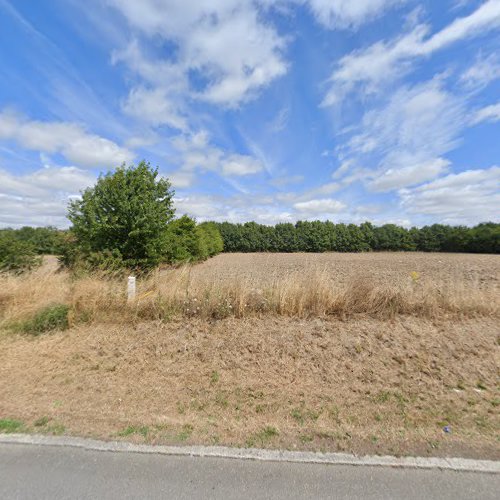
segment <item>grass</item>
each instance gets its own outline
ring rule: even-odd
[[[127,305],[124,282],[94,275],[75,279],[63,272],[17,276],[0,275],[0,394],[2,416],[14,416],[31,425],[14,424],[15,432],[68,433],[167,444],[189,443],[337,451],[415,454],[427,449],[431,453],[500,458],[496,351],[498,347],[497,257],[400,254],[355,255],[224,255],[193,267],[164,271],[139,281],[137,301]],[[67,306],[68,331],[61,335],[7,335],[8,326],[30,320],[55,304]],[[439,423],[451,425],[454,432],[446,435]],[[418,281],[409,274],[418,268]]]
[[[446,317],[474,317],[479,316],[500,317],[500,294],[495,286],[484,286],[483,282],[464,284],[459,278],[445,282],[414,281],[408,274],[391,281],[378,281],[370,277],[353,276],[340,283],[332,282],[330,274],[315,271],[311,274],[280,276],[258,288],[238,278],[221,280],[210,274],[195,282],[191,276],[191,266],[159,273],[139,282],[137,299],[132,303],[127,304],[123,280],[96,275],[75,279],[63,272],[44,275],[42,287],[37,272],[20,276],[0,275],[0,328],[16,324],[18,330],[35,335],[56,329],[63,330],[78,322],[127,324],[134,321],[153,320],[169,321],[176,317],[208,319],[239,318],[266,315],[306,318],[315,317],[336,317],[344,319],[363,313],[381,319],[389,319],[401,315],[413,315],[424,318],[436,319]],[[362,344],[354,344],[353,349],[362,357],[365,348]],[[217,383],[218,374],[213,372],[212,382]]]
[[[22,431],[24,427],[24,423],[18,420],[6,418],[4,419],[0,419],[0,432],[3,433],[11,433],[20,432]]]
[[[147,438],[148,434],[149,434],[150,430],[148,426],[139,426],[141,427],[133,426],[128,426],[128,427],[118,433],[119,438],[120,437],[125,437],[130,436],[135,434],[140,435],[144,438]]]
[[[69,306],[62,304],[57,304],[59,305],[48,306],[40,310],[31,318],[16,325],[16,329],[24,333],[36,335],[56,330],[66,330],[69,325],[68,318]]]
[[[187,424],[183,425],[182,429],[177,436],[178,440],[181,441],[185,441],[189,439],[193,432],[194,428],[194,426],[190,424]]]
[[[270,443],[268,442],[279,435],[278,430],[274,427],[270,426],[266,426],[261,430],[257,433],[253,434],[247,439],[246,444],[247,447],[253,447],[257,446],[264,447]]]

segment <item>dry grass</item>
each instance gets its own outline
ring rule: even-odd
[[[451,455],[500,459],[499,378],[499,256],[411,254],[315,255],[223,255],[195,267],[163,271],[139,283],[137,302],[126,305],[125,281],[91,277],[74,281],[68,274],[47,268],[23,277],[0,276],[0,327],[6,334],[10,325],[27,319],[47,305],[69,304],[72,329],[35,338],[25,335],[3,334],[0,339],[0,420],[22,422],[24,431],[62,433],[157,443],[193,443],[385,453]],[[442,432],[445,425],[451,426],[452,434]]]
[[[500,296],[494,270],[492,279],[461,280],[457,272],[454,279],[428,278],[425,272],[414,271],[409,263],[403,272],[383,278],[353,267],[350,274],[338,282],[328,269],[307,268],[305,259],[303,272],[285,271],[257,283],[243,273],[232,272],[223,281],[213,261],[197,266],[159,272],[150,278],[139,281],[137,298],[132,304],[126,304],[125,279],[113,279],[95,276],[74,280],[65,272],[54,273],[50,268],[23,276],[0,275],[0,328],[29,318],[36,312],[51,304],[66,304],[70,306],[70,322],[74,324],[80,321],[127,323],[138,320],[167,320],[178,316],[208,319],[220,319],[232,316],[239,318],[268,314],[301,318],[334,316],[345,319],[357,314],[366,314],[379,319],[392,318],[399,314],[429,318],[490,316],[500,317]],[[405,259],[407,254],[385,255],[386,267],[390,267],[391,259]],[[218,260],[226,274],[230,266],[224,264],[226,256],[220,256]],[[262,255],[263,265],[255,265],[256,273],[262,272],[267,256]]]
[[[352,321],[268,317],[209,321],[197,319],[142,323],[134,326],[112,325],[82,326],[42,337],[10,336],[0,340],[0,418],[22,421],[28,431],[70,434],[153,443],[195,443],[380,453],[446,455],[500,458],[497,322],[489,318],[435,322],[411,316],[388,321],[359,317]],[[451,426],[451,435],[442,432],[445,425]]]

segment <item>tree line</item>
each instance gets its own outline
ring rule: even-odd
[[[40,255],[51,254],[59,255],[62,263],[73,270],[91,271],[96,270],[115,271],[124,269],[146,271],[165,263],[171,264],[204,260],[221,252],[320,252],[405,251],[500,253],[500,224],[488,222],[472,227],[435,224],[431,226],[407,229],[393,224],[375,226],[368,222],[359,225],[317,221],[300,221],[295,224],[282,223],[271,226],[249,222],[244,224],[205,222],[200,224],[186,215],[176,218],[173,200],[174,192],[169,181],[159,175],[158,170],[144,161],[135,166],[124,166],[99,177],[95,185],[82,192],[81,198],[71,202],[68,208],[68,218],[73,226],[65,232],[52,227],[9,229],[0,230],[0,270],[20,271],[34,268],[41,263]]]
[[[225,222],[215,224],[222,236],[225,252],[326,252],[399,251],[450,252],[493,253],[500,253],[500,224],[488,222],[471,227],[436,224],[419,228],[415,227],[408,229],[392,224],[376,226],[367,221],[359,225],[317,221],[300,221],[295,224],[289,223],[282,223],[271,226],[251,222],[240,224]]]

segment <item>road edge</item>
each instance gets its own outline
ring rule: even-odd
[[[478,460],[459,458],[418,457],[372,456],[360,456],[344,453],[326,453],[299,451],[257,449],[253,448],[235,448],[219,446],[170,446],[137,444],[120,441],[103,441],[78,437],[17,434],[0,434],[0,444],[8,444],[73,447],[91,451],[122,452],[176,456],[206,457],[279,462],[382,467],[420,469],[435,469],[465,472],[474,472],[496,474],[500,474],[500,461]]]

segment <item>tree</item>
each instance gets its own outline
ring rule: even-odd
[[[497,254],[500,253],[500,224],[493,223],[487,222],[489,223],[482,223],[474,227],[470,232],[470,239],[467,250],[475,253],[493,253]]]
[[[416,246],[409,231],[402,227],[400,227],[394,224],[387,224],[375,228],[374,233],[374,237],[375,243],[374,248],[375,250],[396,251],[410,251],[415,250]]]
[[[172,198],[174,194],[170,182],[166,179],[159,177],[157,168],[152,168],[149,163],[143,161],[136,166],[122,166],[112,173],[100,176],[95,186],[87,189],[82,193],[82,199],[70,202],[68,218],[73,224],[72,231],[80,248],[84,254],[108,251],[120,254],[125,265],[129,267],[148,268],[156,266],[164,259],[166,243],[168,239],[168,223],[173,219],[174,211]]]
[[[222,237],[215,223],[211,222],[205,222],[197,226],[197,229],[199,236],[206,251],[206,255],[203,255],[203,258],[210,257],[215,255],[223,251],[224,245]]]
[[[290,223],[279,223],[274,228],[274,232],[272,246],[273,250],[279,252],[293,252],[298,251],[299,247],[298,246],[297,233],[294,225]]]
[[[167,229],[164,249],[167,262],[182,262],[192,260],[198,260],[206,258],[208,253],[205,243],[200,236],[195,221],[186,215],[174,220],[169,224]]]

